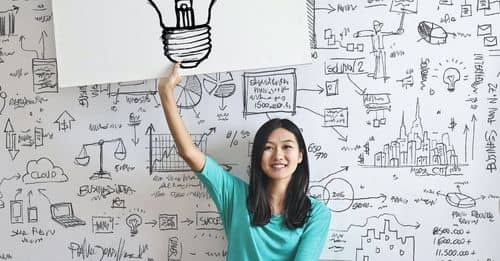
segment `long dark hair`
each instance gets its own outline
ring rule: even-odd
[[[275,118],[268,121],[262,125],[256,133],[252,149],[250,172],[249,193],[247,197],[247,208],[251,215],[251,223],[254,227],[269,223],[271,216],[271,209],[267,187],[269,179],[266,174],[262,171],[261,165],[261,161],[265,145],[271,132],[278,128],[283,128],[293,133],[297,141],[299,148],[303,155],[302,161],[297,167],[293,174],[286,190],[284,212],[283,219],[286,226],[291,229],[302,227],[306,221],[311,207],[311,203],[307,195],[309,184],[309,170],[306,146],[302,135],[298,127],[291,120]]]

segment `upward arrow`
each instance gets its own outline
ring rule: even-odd
[[[475,141],[475,130],[477,119],[474,113],[471,120],[471,121],[473,125],[472,130],[472,160],[474,160]]]
[[[153,124],[151,123],[147,129],[145,134],[149,136],[149,171],[151,176],[153,172],[153,154],[152,156],[153,150],[152,146],[153,144],[152,135],[155,130]]]
[[[46,58],[45,57],[45,38],[48,37],[47,33],[44,31],[42,31],[41,36],[39,42],[40,43],[41,41],[42,45],[42,59]]]
[[[467,158],[468,142],[468,136],[469,128],[466,123],[464,130],[465,138],[465,162],[469,161],[468,160]]]

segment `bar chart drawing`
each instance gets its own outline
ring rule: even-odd
[[[15,6],[8,10],[0,10],[0,37],[7,36],[11,36],[15,35],[15,22],[16,14],[18,13],[19,7]]]

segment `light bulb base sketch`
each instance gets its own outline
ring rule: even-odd
[[[125,222],[128,227],[130,228],[130,232],[132,237],[138,234],[138,228],[142,223],[142,217],[137,214],[132,214],[127,217]]]
[[[181,68],[195,68],[203,61],[208,58],[212,48],[211,39],[211,28],[208,24],[211,16],[210,12],[215,0],[208,0],[193,2],[193,0],[147,0],[151,4],[159,17],[160,23],[163,30],[162,36],[162,40],[164,47],[164,55],[171,61],[175,63],[180,63]],[[175,20],[171,19],[175,16]]]

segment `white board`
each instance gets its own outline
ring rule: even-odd
[[[76,0],[53,0],[57,57],[58,59],[59,83],[61,87],[98,83],[139,80],[157,78],[162,76],[167,66],[173,62],[182,60],[183,74],[196,74],[308,63],[310,59],[310,54],[307,36],[306,7],[304,2],[283,0],[273,1],[258,0],[254,1],[233,0],[229,1],[217,1],[213,0],[193,1],[190,10],[183,13],[179,10],[179,17],[189,16],[188,21],[181,20],[177,25],[175,5],[177,1],[171,0],[109,0],[105,1],[95,0],[82,1]],[[190,0],[182,0],[178,3],[190,3]],[[163,32],[167,43],[163,43]]]

